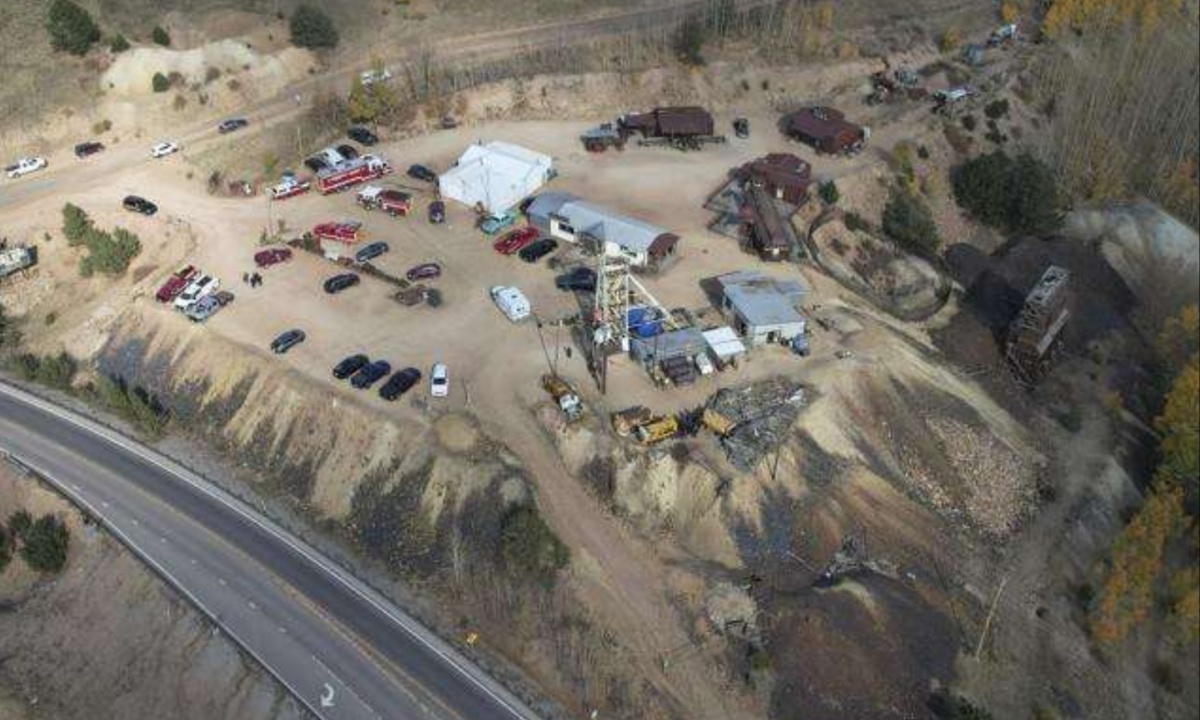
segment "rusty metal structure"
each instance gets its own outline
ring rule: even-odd
[[[1026,385],[1033,385],[1049,372],[1061,343],[1062,332],[1071,314],[1067,307],[1070,273],[1066,269],[1052,264],[1046,269],[1038,282],[1028,294],[1021,310],[1008,329],[1006,347],[1006,357],[1010,367],[1019,381]]]

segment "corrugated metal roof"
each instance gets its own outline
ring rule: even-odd
[[[733,329],[728,326],[723,326],[703,332],[702,334],[709,347],[716,356],[722,360],[746,353],[746,347]]]
[[[528,215],[546,217],[553,215],[564,219],[579,233],[585,233],[603,241],[613,243],[633,252],[650,252],[655,243],[666,235],[669,240],[663,240],[657,249],[662,250],[662,245],[670,240],[678,240],[676,236],[664,229],[637,219],[622,215],[569,194],[557,192],[547,192],[537,196],[527,209]]]
[[[795,307],[806,293],[799,281],[775,279],[754,271],[741,271],[717,277],[725,297],[748,325],[757,326],[785,325],[802,322],[804,318]]]

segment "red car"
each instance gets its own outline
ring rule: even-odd
[[[317,238],[345,243],[354,243],[363,239],[362,224],[356,221],[342,221],[318,224],[312,232]]]
[[[533,227],[528,226],[511,230],[494,243],[494,249],[501,254],[505,255],[509,255],[517,252],[534,241],[539,237],[539,231]]]
[[[292,256],[292,251],[288,248],[271,248],[257,252],[254,256],[254,261],[259,268],[264,268],[290,260]]]
[[[187,265],[168,278],[158,290],[155,296],[157,301],[161,303],[170,303],[198,276],[198,270],[193,266]]]
[[[440,265],[436,263],[425,263],[414,267],[408,270],[405,278],[411,282],[423,279],[432,279],[440,277],[441,271]]]

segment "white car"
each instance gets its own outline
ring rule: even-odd
[[[369,86],[377,82],[385,82],[391,79],[392,75],[386,67],[380,70],[371,70],[363,71],[360,75],[360,80],[363,86]]]
[[[449,392],[448,372],[447,367],[444,363],[437,363],[433,365],[430,376],[431,380],[430,389],[431,396],[436,397],[447,397]]]
[[[15,163],[5,168],[5,172],[10,179],[14,179],[47,167],[48,163],[43,157],[33,157],[31,158],[22,158]]]
[[[180,148],[178,144],[174,141],[164,141],[154,145],[151,149],[151,156],[154,158],[161,158],[169,155],[178,152]]]
[[[174,306],[178,309],[186,311],[191,305],[201,298],[206,296],[214,292],[218,289],[220,284],[218,279],[212,276],[205,275],[200,277],[194,281],[178,296],[174,302]]]
[[[494,302],[504,315],[512,322],[518,322],[528,317],[532,311],[528,300],[518,288],[509,286],[495,286],[490,289],[490,294]]]

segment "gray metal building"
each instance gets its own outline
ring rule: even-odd
[[[755,346],[770,343],[785,343],[805,332],[805,320],[798,307],[806,292],[800,282],[793,280],[783,280],[767,276],[757,271],[740,271],[716,277],[721,290],[721,309],[729,319],[732,326],[749,344]]]
[[[525,210],[530,224],[549,237],[590,247],[593,252],[628,258],[633,267],[655,272],[665,269],[675,258],[679,237],[661,228],[639,220],[621,215],[567,193],[557,192],[546,192],[537,196]]]

